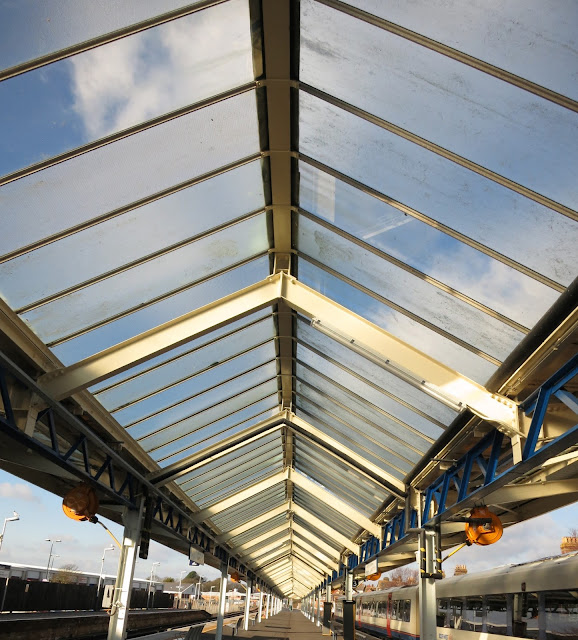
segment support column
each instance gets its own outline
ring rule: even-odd
[[[331,599],[331,581],[329,577],[326,582],[325,599],[323,610],[323,618],[322,635],[331,635],[331,606],[332,608]]]
[[[246,596],[244,614],[243,624],[243,628],[246,632],[248,630],[249,622],[250,605],[251,599],[252,585],[253,581],[247,578],[246,589]]]
[[[321,590],[319,587],[316,591],[317,603],[316,622],[316,626],[320,626],[321,622]]]
[[[420,569],[419,592],[420,640],[436,640],[436,588],[434,575],[435,571],[435,557],[436,553],[435,536],[435,531],[422,531],[419,537],[418,552],[418,565]]]
[[[270,608],[271,594],[267,592],[266,597],[265,614],[265,618],[269,620],[270,614]]]
[[[262,618],[262,612],[263,596],[263,592],[261,589],[259,592],[259,600],[258,611],[257,622],[261,624]]]
[[[355,607],[355,602],[353,599],[353,572],[347,568],[345,571],[345,600],[343,603],[343,634],[344,640],[355,640],[355,620],[356,616]]]
[[[226,599],[228,570],[228,563],[221,563],[221,578],[219,594],[219,600],[217,618],[217,625],[215,635],[215,640],[222,640],[223,632],[223,625]]]
[[[131,509],[125,508],[123,515],[124,530],[123,537],[123,544],[120,555],[112,608],[112,612],[109,623],[107,640],[124,640],[126,636],[126,627],[128,616],[138,544],[140,540],[144,500],[141,499],[138,509]]]

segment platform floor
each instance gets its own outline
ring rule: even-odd
[[[276,639],[299,640],[330,640],[331,636],[322,636],[321,627],[318,627],[307,618],[301,611],[295,610],[291,611],[284,609],[281,612],[251,627],[246,631],[241,630],[237,633],[239,638],[248,638],[258,640]]]

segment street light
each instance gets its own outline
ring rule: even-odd
[[[60,543],[62,539],[54,539],[56,540],[49,539],[45,539],[45,541],[50,542],[51,542],[49,557],[47,565],[46,576],[46,581],[50,580],[49,579],[49,576],[50,564],[52,557],[52,553],[53,547],[55,543]]]
[[[103,550],[103,553],[101,561],[101,565],[98,584],[97,589],[97,593],[99,593],[101,585],[103,574],[103,570],[105,559],[105,555],[107,551],[112,551],[116,548],[112,545]]]
[[[187,573],[188,571],[189,570],[184,570],[180,572],[179,583],[179,597],[181,593],[182,584],[182,580],[183,574]]]
[[[155,566],[160,566],[161,562],[154,562],[151,567],[150,581],[149,586],[149,592],[147,602],[147,608],[149,607],[150,603],[150,598],[152,590],[152,585]],[[154,603],[154,597],[153,599],[153,605]]]
[[[19,514],[15,511],[14,510],[14,515],[11,517],[5,518],[3,527],[2,532],[0,535],[0,549],[1,549],[6,527],[6,523],[11,521],[15,521],[19,520]]]

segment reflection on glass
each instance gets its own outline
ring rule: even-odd
[[[224,3],[101,46],[4,81],[0,85],[0,139],[4,148],[0,158],[0,176],[39,161],[223,92],[253,79],[251,37],[248,4],[245,0],[230,0]]]

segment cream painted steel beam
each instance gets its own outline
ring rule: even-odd
[[[293,483],[331,507],[379,539],[381,539],[381,526],[372,521],[364,515],[336,496],[297,471],[291,470],[289,478]]]
[[[524,502],[530,500],[556,496],[557,495],[578,493],[578,479],[566,480],[523,484],[511,485],[507,485],[499,489],[494,493],[487,496],[486,501],[490,504],[505,504],[515,502]]]
[[[217,537],[217,542],[222,543],[227,542],[233,538],[242,534],[285,512],[289,511],[289,502],[287,501],[281,505],[257,517],[252,519],[245,523],[228,532],[224,533]]]
[[[77,391],[95,384],[129,368],[188,342],[213,330],[273,304],[280,296],[280,290],[282,274],[267,278],[255,284],[134,337],[63,369],[46,374],[40,378],[39,382],[44,391],[58,401]]]
[[[295,558],[296,563],[299,559],[303,565],[315,570],[315,572],[325,577],[331,574],[331,570],[329,568],[325,567],[316,561],[304,551],[299,548],[293,548],[292,552]]]
[[[346,346],[357,349],[374,362],[386,368],[427,393],[448,404],[467,406],[472,412],[482,418],[499,424],[509,431],[517,429],[517,417],[516,404],[505,397],[490,393],[485,388],[395,337],[384,330],[291,277],[284,276],[282,283],[282,295],[293,309],[315,321],[315,326]]]
[[[332,450],[341,454],[346,457],[339,457],[343,462],[352,468],[361,473],[365,471],[370,474],[369,478],[375,482],[375,477],[380,478],[386,484],[388,489],[394,491],[398,497],[405,497],[406,491],[406,487],[404,483],[378,466],[372,463],[331,437],[302,418],[292,413],[289,418],[290,425],[296,428],[297,433],[302,432],[312,437],[322,449],[324,444]],[[348,463],[349,458],[354,464]]]
[[[289,475],[289,471],[287,469],[274,474],[250,486],[243,490],[201,510],[194,515],[194,521],[199,523],[209,518],[213,515],[252,497],[257,494],[281,482],[286,481]]]
[[[324,533],[342,546],[348,549],[359,556],[360,552],[360,546],[354,543],[345,536],[332,528],[324,522],[305,509],[294,503],[290,506],[293,513],[310,524],[315,528]]]
[[[292,522],[292,528],[295,533],[300,535],[307,539],[312,540],[314,545],[324,552],[334,561],[339,560],[340,552],[325,542],[319,539],[310,531],[296,522]]]
[[[313,553],[307,550],[300,539],[296,539],[293,536],[293,545],[292,550],[294,554],[301,554],[302,559],[326,574],[330,574],[338,568],[338,563],[326,563],[321,560]]]
[[[327,574],[325,574],[309,564],[303,559],[297,555],[293,552],[292,558],[292,562],[296,565],[300,567],[304,572],[317,582],[321,580],[325,579]]]
[[[284,547],[281,551],[269,554],[263,557],[261,557],[252,561],[253,565],[259,570],[264,570],[266,566],[267,566],[279,560],[291,553],[290,546],[287,546],[288,539],[280,546]]]
[[[241,545],[235,546],[235,551],[238,551],[241,555],[245,551],[247,551],[257,546],[261,543],[268,540],[275,535],[289,529],[289,522],[285,522],[284,524],[273,529],[253,539],[246,543]]]

